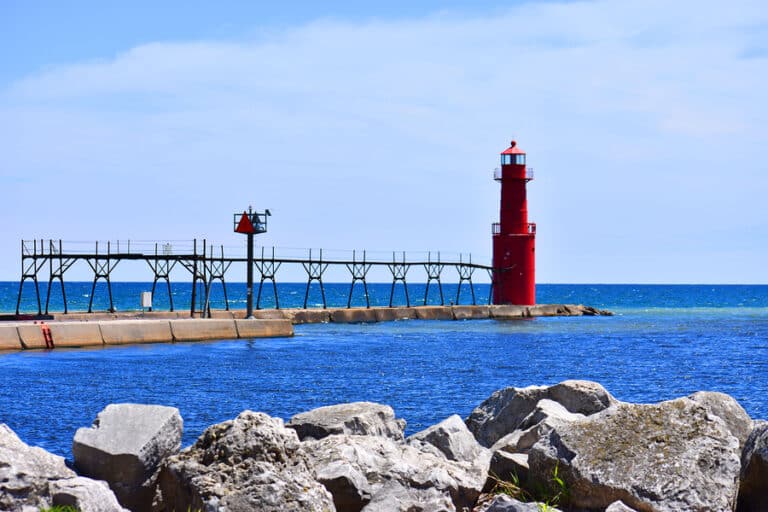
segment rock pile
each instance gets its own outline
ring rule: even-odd
[[[40,448],[29,446],[20,440],[13,431],[4,424],[0,424],[0,510],[27,512],[54,506],[73,506],[83,512],[125,512],[105,483],[78,476],[66,466],[63,458],[52,454]]]
[[[464,420],[455,415],[405,438],[405,422],[388,406],[366,402],[329,406],[296,415],[288,421],[247,410],[234,419],[209,427],[193,445],[179,452],[182,422],[177,409],[129,404],[107,406],[90,429],[79,429],[72,447],[79,476],[67,468],[62,458],[23,444],[8,427],[0,424],[0,509],[27,512],[56,504],[76,506],[81,511],[272,511],[410,512],[449,511],[477,512],[592,511],[608,512],[725,511],[750,512],[768,510],[768,422],[753,421],[732,397],[709,391],[655,404],[632,404],[618,401],[596,382],[566,381],[555,385],[502,389],[492,394]]]

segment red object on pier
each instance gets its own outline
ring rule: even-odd
[[[494,178],[501,183],[500,222],[493,225],[493,303],[498,304],[531,305],[535,304],[535,243],[536,225],[528,222],[526,190],[527,182],[533,179],[532,170],[526,168],[526,155],[513,140],[510,147],[501,153],[501,168],[495,172]]]
[[[255,229],[251,220],[245,211],[242,216],[236,228],[235,227],[235,232],[245,234],[255,234]]]

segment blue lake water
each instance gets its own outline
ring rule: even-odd
[[[410,434],[456,413],[465,416],[496,389],[512,385],[549,384],[572,378],[597,380],[622,401],[651,402],[686,395],[699,390],[721,391],[733,395],[753,418],[768,418],[768,286],[672,285],[537,285],[540,303],[582,303],[615,311],[614,317],[543,318],[502,322],[486,320],[452,322],[415,320],[365,325],[297,325],[294,338],[149,345],[0,354],[0,418],[29,443],[69,457],[74,430],[89,425],[106,404],[120,402],[157,403],[179,407],[185,422],[184,445],[191,444],[207,425],[232,418],[245,409],[259,410],[287,419],[293,414],[323,405],[364,399],[389,404],[407,421]],[[147,284],[121,283],[113,284],[118,309],[137,309],[139,293]],[[298,306],[304,301],[304,285],[285,285],[280,288],[281,306]],[[14,311],[19,283],[0,283],[0,311]],[[329,286],[327,291],[331,304],[346,305],[349,284]],[[67,283],[68,299],[79,295],[86,309],[90,283]],[[371,285],[375,303],[389,302],[390,284]],[[189,308],[189,286],[174,288],[178,309]],[[228,290],[233,306],[242,307],[242,283]],[[423,301],[424,287],[409,286],[412,302]],[[477,300],[487,300],[488,285],[476,285]],[[446,300],[455,299],[455,283],[446,293]],[[319,300],[319,290],[313,288],[310,302]],[[98,310],[106,307],[104,302],[96,302]],[[465,288],[462,297],[472,298]]]

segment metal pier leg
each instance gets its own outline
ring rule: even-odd
[[[318,279],[320,286],[322,299],[323,301],[323,309],[327,309],[326,297],[325,294],[324,289],[324,285],[321,277]]]
[[[308,298],[310,287],[311,281],[312,281],[310,277],[307,282],[305,296],[303,306],[304,309],[307,309]]]
[[[280,309],[278,293],[275,276],[282,263],[275,260],[275,251],[273,246],[271,259],[265,258],[265,251],[263,246],[262,248],[262,254],[260,259],[254,260],[254,264],[259,271],[261,275],[258,292],[256,309],[261,309],[260,302],[264,281],[269,279],[272,283],[276,309]]]
[[[37,240],[29,241],[21,240],[21,276],[16,307],[16,315],[20,315],[20,307],[23,291],[23,285],[27,279],[32,279],[35,285],[38,307],[38,315],[42,315],[42,310],[38,278],[38,274],[40,270],[45,263],[44,244],[42,239],[40,245],[41,253],[37,253]],[[42,263],[38,264],[38,258],[43,259]],[[28,259],[32,260],[30,264],[25,264]]]
[[[197,297],[197,278],[198,274],[197,263],[197,242],[196,238],[193,242],[193,261],[191,266],[192,268],[192,285],[191,296],[190,317],[194,317],[195,313],[195,304]]]
[[[407,286],[407,273],[410,268],[410,264],[406,263],[406,257],[404,251],[402,254],[402,262],[396,262],[395,253],[393,253],[393,262],[387,265],[393,277],[393,280],[391,290],[389,307],[393,307],[393,300],[395,285],[397,281],[401,281],[403,283],[407,307],[410,307],[410,301]]]
[[[348,309],[351,308],[351,301],[353,293],[355,281],[355,279],[353,278],[350,289],[348,299],[348,303],[347,307]]]
[[[68,314],[68,308],[65,288],[63,278],[58,276],[62,292],[62,296],[64,308],[64,314]],[[52,285],[56,278],[55,277],[50,279],[48,284],[46,297],[46,301],[45,314],[49,314],[49,305]],[[91,295],[91,301],[93,296],[93,291]]]
[[[204,291],[205,295],[203,309],[203,316],[210,318],[210,297],[211,283],[212,282],[208,281],[204,283]]]
[[[48,314],[49,310],[49,306],[50,296],[52,285],[53,279],[51,278],[48,283],[46,293],[45,313]],[[66,305],[65,303],[65,307],[66,309]]]
[[[459,303],[461,288],[463,282],[468,280],[472,296],[472,304],[476,306],[476,300],[472,278],[475,268],[474,268],[466,264],[461,263],[456,267],[459,274],[459,282],[457,292],[456,301],[456,305],[460,304]],[[470,258],[470,264],[471,266],[471,256]]]
[[[36,296],[38,305],[38,315],[40,315],[41,311],[41,301],[39,287],[39,283],[37,277],[35,277],[34,280],[36,292]],[[18,305],[17,308],[18,310]]]
[[[166,280],[168,292],[170,309],[170,312],[173,312],[174,310],[173,298],[170,280],[167,277]]]
[[[367,283],[364,278],[363,280],[364,290],[366,302],[366,305],[367,309],[370,309],[369,295],[367,285]]]
[[[39,284],[37,278],[33,277],[32,279],[34,283],[36,291],[38,307],[38,315],[42,315],[42,311],[41,300],[39,289]],[[23,278],[20,282],[19,291],[17,299],[16,311],[16,315],[20,315],[20,305],[22,297],[23,284],[27,278]]]
[[[20,281],[19,291],[17,296],[16,315],[19,315],[20,311],[20,306],[22,295],[22,293],[24,280],[23,277]],[[41,308],[39,308],[39,312],[38,315],[42,314],[41,313]]]
[[[50,279],[48,283],[46,293],[45,314],[47,315],[49,312],[49,308],[50,296],[52,287],[53,279]],[[65,304],[65,310],[66,308],[66,302]]]
[[[262,289],[265,278],[262,275],[259,286],[258,290],[256,306],[256,310],[261,309],[260,306],[260,300],[262,292]]]
[[[222,276],[221,280],[223,288],[223,291],[225,303],[225,311],[229,311],[230,310],[228,300],[226,288],[226,285],[223,277]]]
[[[328,266],[328,264],[322,262],[323,252],[320,248],[320,256],[318,261],[313,261],[312,254],[312,249],[309,250],[309,261],[301,264],[307,273],[308,277],[304,303],[304,309],[307,308],[309,292],[312,281],[318,281],[320,288],[323,304],[323,309],[327,309],[327,305],[322,277]]]
[[[363,283],[366,302],[366,306],[369,310],[370,306],[366,278],[367,274],[371,267],[371,264],[366,263],[366,251],[363,251],[363,257],[362,262],[359,262],[356,257],[356,251],[353,251],[353,259],[351,263],[346,263],[345,265],[352,275],[352,281],[350,289],[347,308],[351,308],[351,302],[354,290],[354,286],[357,281],[361,281]]]
[[[427,276],[427,283],[425,293],[424,305],[427,305],[428,301],[428,291],[432,280],[436,280],[438,284],[440,295],[440,304],[444,306],[444,299],[441,281],[440,278],[444,265],[440,263],[440,254],[438,251],[438,257],[437,262],[431,262],[431,253],[430,253],[428,262],[424,266]]]
[[[111,286],[111,281],[109,277],[106,278],[107,285],[110,304],[110,308],[109,311],[111,312],[115,312],[115,308],[114,307],[112,291]]]
[[[278,292],[275,280],[274,281],[274,277],[272,280],[274,296],[275,296],[276,309],[280,309],[278,294]]]
[[[60,280],[61,287],[64,306],[64,314],[68,314],[68,303],[66,295],[65,285],[64,282],[63,277],[61,277]]]
[[[92,285],[92,288],[89,300],[89,304],[88,313],[92,313],[92,307],[95,290],[95,289],[97,278],[94,278]]]

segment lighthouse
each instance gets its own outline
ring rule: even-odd
[[[526,155],[513,139],[509,148],[501,152],[501,168],[494,173],[494,178],[501,183],[500,221],[492,226],[493,252],[493,303],[498,304],[531,305],[535,304],[535,244],[536,224],[528,222],[526,190],[527,183],[533,179],[533,172],[526,167]]]

